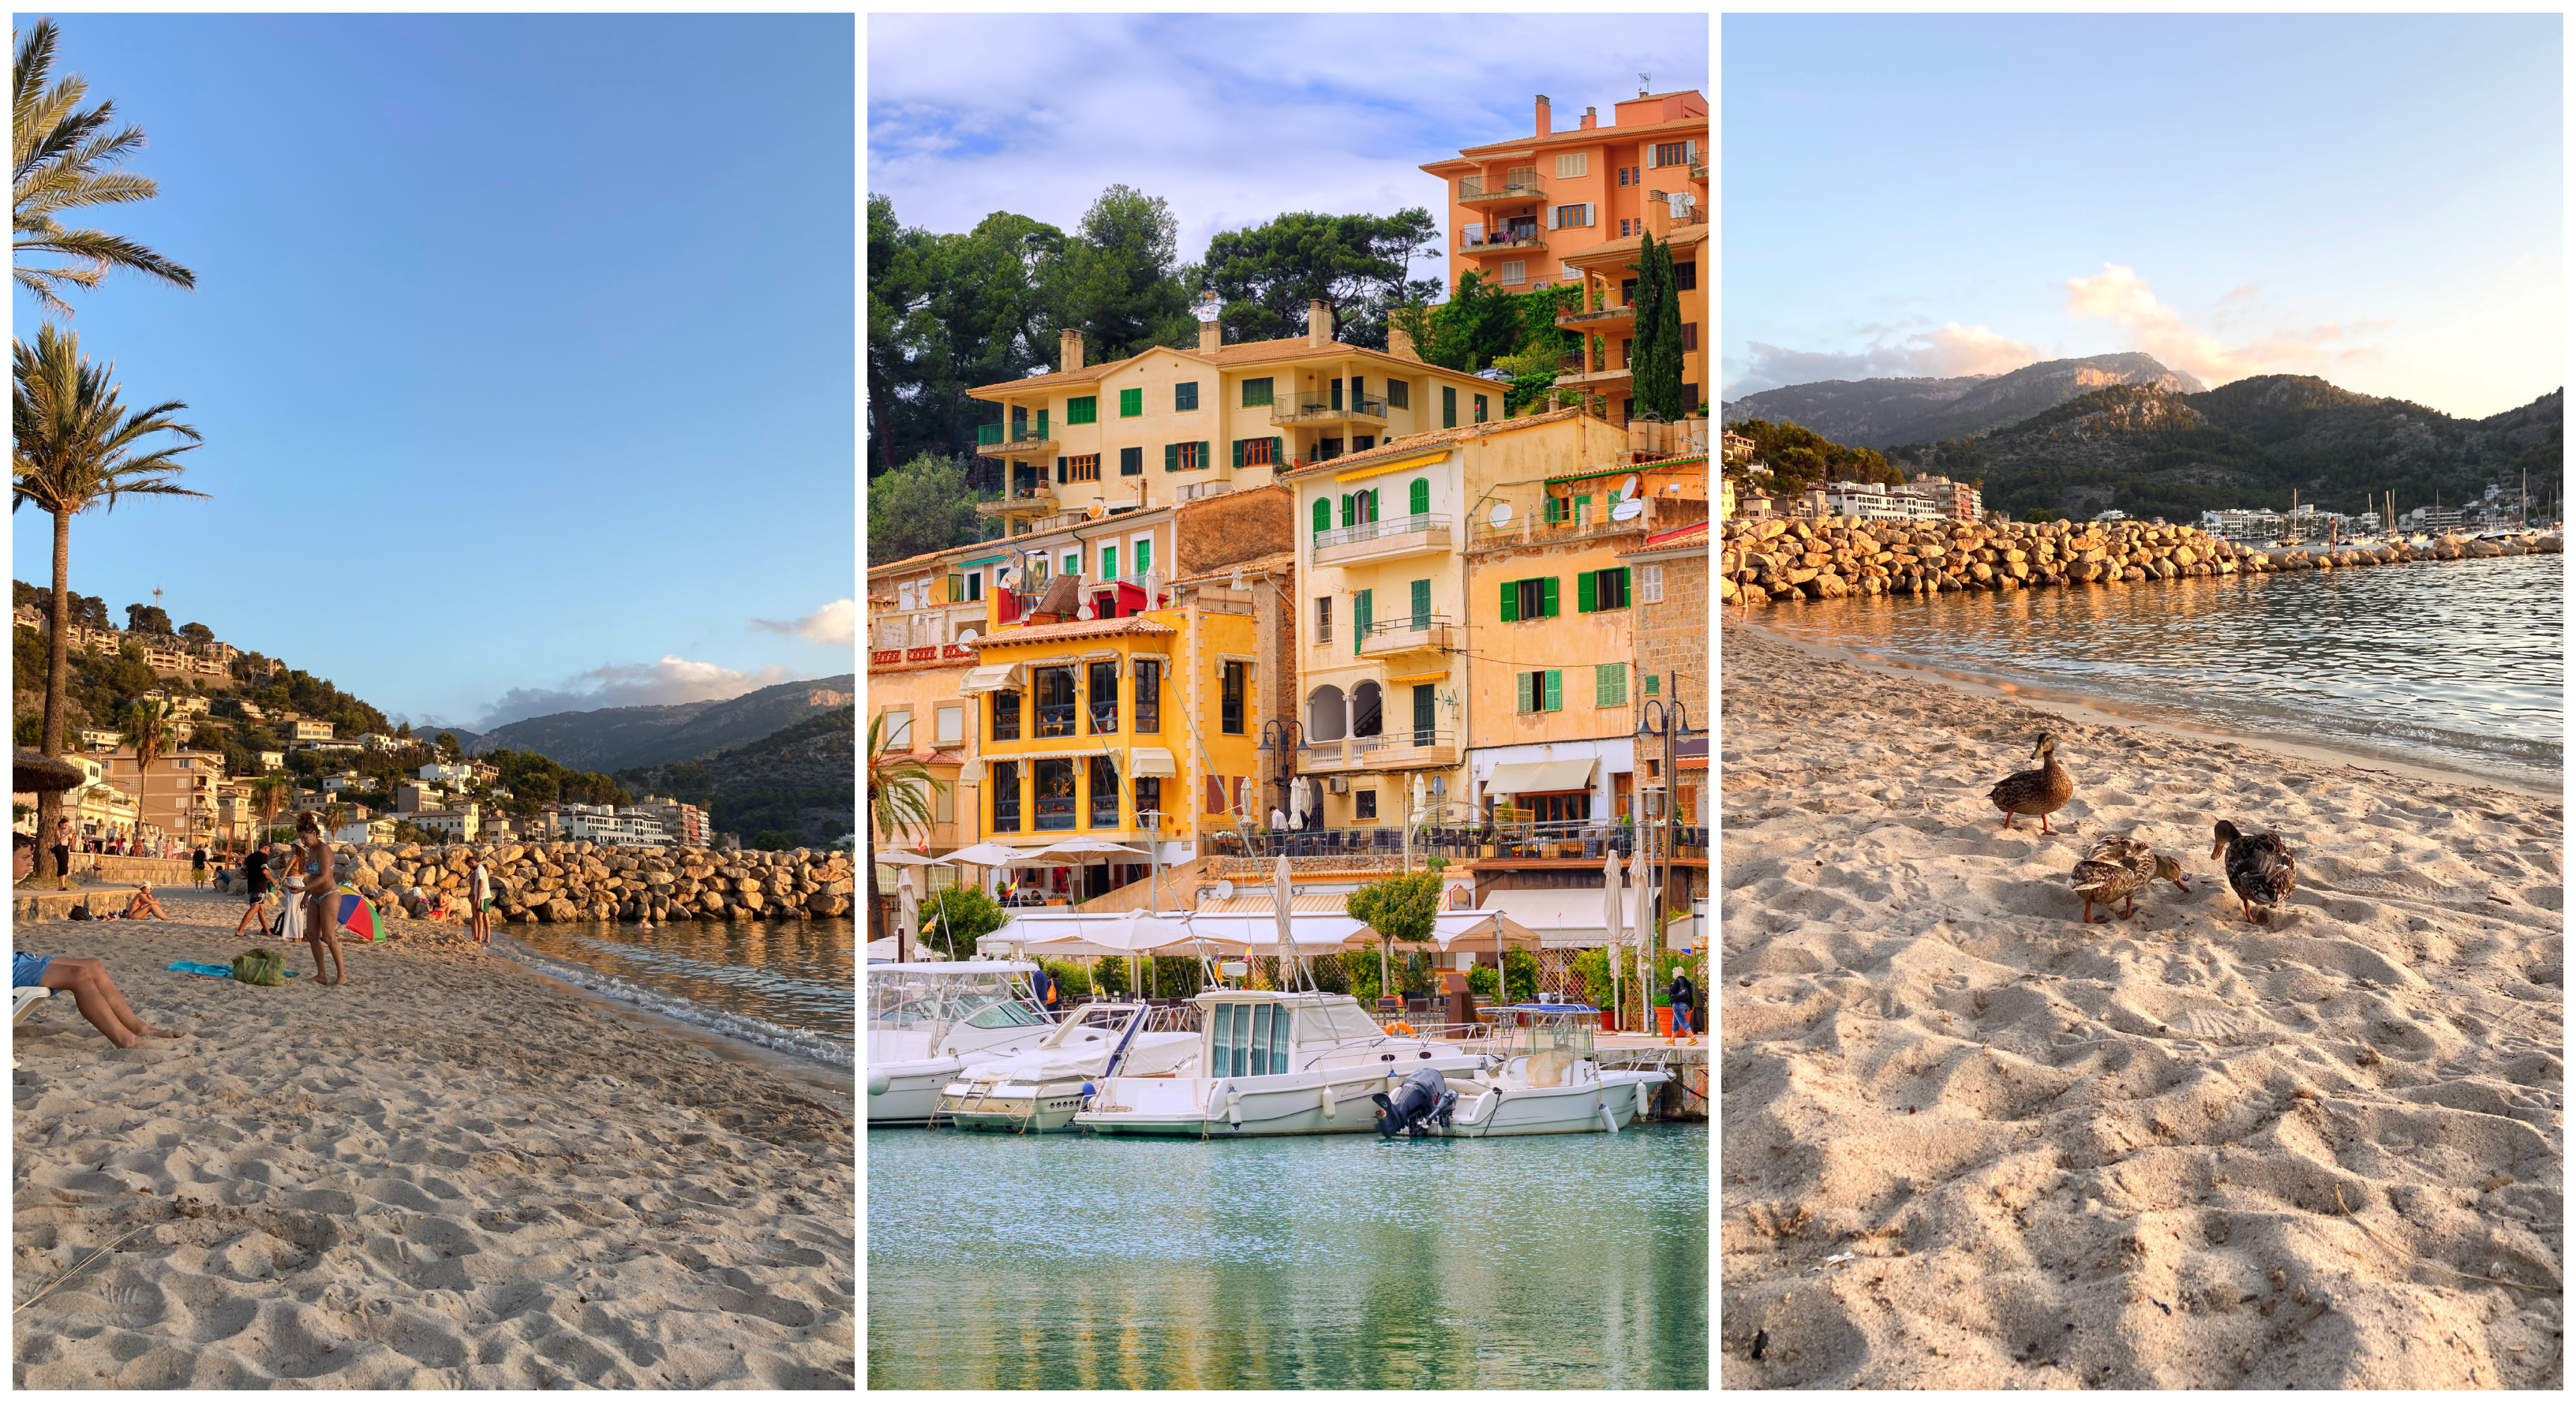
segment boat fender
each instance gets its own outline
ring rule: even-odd
[[[1087,1103],[1089,1099],[1096,1095],[1096,1087],[1091,1081],[1085,1081],[1080,1088],[1079,1096]]]
[[[879,1096],[885,1094],[890,1088],[890,1073],[882,1068],[870,1068],[867,1078],[867,1091],[870,1096]]]
[[[1241,1125],[1240,1107],[1241,1093],[1238,1088],[1230,1085],[1226,1089],[1226,1103],[1228,1120],[1232,1128],[1239,1130]]]
[[[1335,1106],[1334,1089],[1328,1079],[1320,1088],[1321,1098],[1321,1112],[1323,1120],[1330,1122],[1335,1119]]]
[[[1616,1134],[1619,1129],[1619,1121],[1606,1102],[1600,1103],[1599,1107],[1609,1133]]]

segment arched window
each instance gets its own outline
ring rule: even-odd
[[[1327,685],[1315,689],[1309,697],[1304,735],[1310,741],[1342,740],[1348,718],[1343,694],[1338,687]]]
[[[1413,480],[1409,488],[1409,514],[1417,516],[1427,514],[1430,509],[1430,485],[1427,478]]]

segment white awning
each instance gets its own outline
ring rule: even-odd
[[[1005,690],[1016,690],[1025,686],[1023,666],[1016,663],[980,665],[968,671],[961,686],[961,693],[969,695]]]
[[[1167,748],[1135,747],[1129,751],[1129,772],[1132,777],[1174,777],[1178,774],[1174,758]]]
[[[1590,789],[1597,758],[1579,759],[1498,765],[1484,784],[1488,793],[1498,794],[1546,793]]]
[[[1479,902],[1481,911],[1501,913],[1538,934],[1544,948],[1598,948],[1608,940],[1603,923],[1604,892],[1600,887],[1487,891]],[[1636,939],[1637,892],[1630,888],[1623,892],[1623,924],[1630,942]],[[1442,919],[1467,913],[1442,912]],[[1478,942],[1469,941],[1468,948],[1477,948]]]

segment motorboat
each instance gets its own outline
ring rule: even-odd
[[[1643,1117],[1654,1088],[1671,1077],[1662,1070],[1600,1068],[1594,1054],[1595,1009],[1578,1014],[1538,1014],[1521,1027],[1496,1028],[1484,1069],[1471,1076],[1447,1078],[1457,1100],[1445,1110],[1434,1133],[1462,1138],[1616,1130]]]
[[[1022,960],[870,964],[865,968],[868,1008],[866,1055],[867,1122],[872,1127],[928,1124],[941,1092],[967,1065],[1019,1056],[1036,1050],[1058,1024],[1036,999],[1029,981],[1037,966]]]
[[[1136,1002],[1095,1002],[1071,1011],[1027,1053],[969,1064],[939,1094],[934,1120],[972,1131],[1049,1132],[1066,1130],[1106,1076],[1170,1077],[1195,1064],[1203,1040],[1194,1028],[1199,1010],[1193,1007],[1158,1007]]]
[[[1223,988],[1204,991],[1192,1000],[1202,1014],[1194,1060],[1186,1069],[1169,1076],[1115,1075],[1100,1079],[1090,1105],[1071,1116],[1075,1127],[1100,1134],[1207,1138],[1367,1132],[1377,1117],[1371,1100],[1425,1067],[1448,1077],[1471,1074],[1483,1068],[1483,1056],[1420,1036],[1385,1032],[1348,994]]]

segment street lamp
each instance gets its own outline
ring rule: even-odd
[[[1659,776],[1663,783],[1662,803],[1665,833],[1659,879],[1652,885],[1656,895],[1652,928],[1646,927],[1641,906],[1640,934],[1651,928],[1654,943],[1662,944],[1665,912],[1662,894],[1669,889],[1674,858],[1677,854],[1680,822],[1676,765],[1679,741],[1692,734],[1684,707],[1678,698],[1661,699],[1649,698],[1641,706],[1636,734],[1639,739],[1660,736],[1663,742],[1663,757]],[[1639,990],[1641,1009],[1650,1008],[1651,991],[1646,988],[1641,968]],[[1656,848],[1649,837],[1648,857],[1651,865],[1656,855]]]
[[[1301,725],[1295,720],[1272,719],[1264,723],[1257,750],[1266,756],[1276,753],[1277,778],[1273,781],[1282,789],[1279,808],[1287,809],[1293,775],[1294,752],[1303,748]]]

